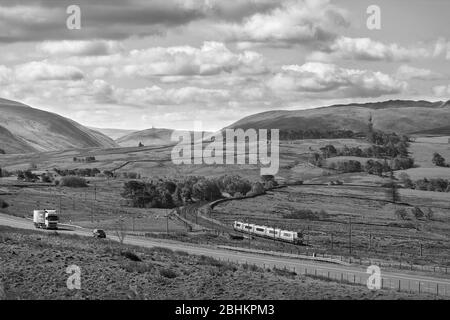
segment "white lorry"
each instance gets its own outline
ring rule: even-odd
[[[56,210],[34,210],[33,215],[33,221],[36,228],[51,229],[57,230],[59,218],[56,211]]]

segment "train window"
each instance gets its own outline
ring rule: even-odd
[[[256,231],[262,232],[265,230],[262,228],[256,228]]]
[[[272,230],[268,230],[266,231],[270,234],[274,234],[274,231]]]
[[[245,226],[246,229],[251,229],[253,227],[249,226]]]

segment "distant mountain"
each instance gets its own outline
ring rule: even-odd
[[[132,147],[137,146],[141,143],[146,146],[166,145],[176,143],[173,141],[171,141],[171,136],[174,131],[173,129],[159,128],[153,128],[135,132],[115,140],[120,146],[127,147]],[[205,136],[211,133],[209,132],[204,132]]]
[[[130,134],[134,132],[136,132],[136,130],[117,129],[111,128],[102,128],[88,127],[91,129],[101,133],[109,137],[114,140],[116,140],[120,138]]]
[[[113,140],[99,132],[90,129],[72,120],[68,119],[56,114],[33,108],[21,103],[0,98],[0,125],[2,128],[0,131],[0,149],[4,149],[8,153],[23,153],[35,151],[49,151],[76,148],[83,148],[98,147],[102,148],[118,146]]]
[[[337,105],[312,109],[288,111],[289,110],[270,111],[248,116],[234,123],[226,128],[240,128],[244,129],[253,128],[257,129],[261,128],[287,130],[351,130],[355,132],[364,132],[367,128],[369,118],[372,117],[375,129],[403,134],[448,127],[450,120],[450,101],[442,102],[392,100],[383,102],[359,104]]]
[[[137,131],[122,137],[116,140],[116,143],[124,147],[138,146],[140,142],[146,146],[159,145],[164,145],[172,143],[171,138],[172,133],[174,130],[172,129],[156,128],[146,129],[148,130]]]

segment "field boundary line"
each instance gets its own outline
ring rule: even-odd
[[[277,256],[296,259],[305,260],[310,260],[330,263],[334,264],[338,264],[348,266],[352,266],[349,263],[335,259],[327,258],[314,257],[302,255],[292,254],[280,252],[271,251],[267,251],[255,249],[249,249],[229,246],[225,246],[219,245],[218,248],[234,251],[250,253],[266,255]]]

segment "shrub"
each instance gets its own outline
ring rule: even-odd
[[[446,165],[445,158],[444,158],[438,153],[434,153],[433,157],[432,162],[437,166],[445,167]]]
[[[172,279],[177,277],[177,273],[170,269],[164,268],[166,269],[161,269],[160,271],[160,275],[163,277],[167,278]]]
[[[4,209],[10,206],[9,205],[6,201],[5,201],[2,199],[0,199],[0,209]]]
[[[250,192],[255,195],[259,194],[263,194],[265,192],[263,184],[259,182],[255,182],[257,183],[253,183],[252,187]]]
[[[428,220],[432,220],[434,217],[434,213],[430,207],[425,214],[425,215]]]
[[[264,272],[264,269],[261,268],[255,265],[251,264],[243,264],[242,266],[244,270],[248,271],[257,272]]]
[[[138,262],[142,261],[137,255],[130,251],[123,251],[122,250],[121,255],[132,261]]]
[[[414,207],[412,210],[413,213],[416,219],[422,219],[425,215],[423,211],[418,207]]]
[[[151,264],[133,261],[122,264],[122,268],[129,272],[146,273],[151,272],[156,268]]]
[[[189,256],[189,253],[185,252],[186,251],[176,250],[175,253],[180,256]]]
[[[291,213],[284,215],[283,217],[287,219],[300,219],[315,220],[325,218],[329,215],[328,214],[325,210],[315,211],[308,209],[299,209]]]
[[[86,187],[88,186],[86,181],[85,179],[81,177],[71,176],[66,176],[61,179],[60,184],[62,186],[74,188],[81,188]]]
[[[150,249],[153,252],[161,253],[167,255],[172,256],[174,253],[174,251],[168,248],[162,247],[154,247]]]
[[[400,219],[404,220],[406,219],[408,214],[405,208],[400,208],[395,211],[395,215]]]
[[[273,272],[277,275],[285,277],[293,277],[297,275],[296,272],[291,271],[287,269],[282,269],[274,267],[273,270]]]

